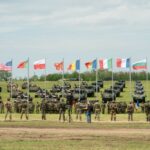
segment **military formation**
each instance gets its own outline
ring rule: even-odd
[[[58,114],[58,121],[63,122],[68,121],[69,123],[73,121],[72,114],[75,113],[76,115],[75,119],[78,121],[83,121],[83,114],[86,114],[87,122],[91,124],[91,116],[94,115],[95,121],[101,121],[102,115],[100,114],[106,114],[106,113],[110,115],[110,121],[117,121],[117,114],[128,114],[127,121],[134,121],[133,115],[136,108],[135,106],[137,101],[135,103],[134,99],[128,104],[125,102],[115,102],[116,97],[120,96],[124,89],[126,85],[124,81],[119,81],[114,84],[114,88],[110,87],[109,89],[103,90],[105,92],[101,92],[102,100],[101,104],[98,100],[87,100],[87,97],[93,97],[96,91],[100,91],[103,86],[103,82],[99,81],[97,85],[95,83],[91,83],[89,86],[86,82],[82,82],[80,92],[78,85],[74,85],[72,89],[70,83],[65,83],[63,87],[58,85],[54,85],[50,91],[48,91],[30,83],[30,90],[35,93],[35,98],[41,98],[41,101],[37,101],[34,105],[33,98],[29,95],[21,91],[18,85],[13,83],[12,87],[12,95],[13,99],[8,97],[5,104],[0,96],[0,113],[5,113],[5,120],[12,120],[12,112],[20,113],[20,119],[26,118],[24,119],[29,120],[29,114],[34,113],[41,114],[41,120],[47,120],[46,114]],[[146,101],[140,101],[141,112],[146,114],[146,121],[150,122],[150,101],[144,102]],[[136,82],[135,86],[136,92],[144,92],[144,89],[140,82]],[[27,83],[22,84],[22,89],[27,89]],[[7,91],[10,92],[10,86],[11,88],[10,82],[7,87]]]

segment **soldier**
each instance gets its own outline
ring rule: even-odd
[[[41,104],[40,108],[42,115],[42,120],[46,120],[46,103],[45,99],[43,99]]]
[[[22,119],[23,115],[24,114],[25,114],[27,121],[28,119],[28,104],[26,100],[24,100],[21,104],[21,115],[20,119]]]
[[[38,101],[36,104],[36,113],[39,114],[40,110],[40,105]]]
[[[76,106],[76,120],[78,120],[78,117],[81,122],[82,120],[82,112],[81,103],[79,102],[77,102],[75,108]]]
[[[132,102],[130,102],[130,103],[127,107],[128,117],[128,121],[133,121],[133,116],[134,110],[134,106]]]
[[[66,102],[67,107],[68,111],[68,117],[69,119],[68,118],[69,124],[72,120],[72,116],[71,118],[72,111],[73,99],[74,99],[72,93],[70,92],[68,92],[68,94],[66,98],[67,99]]]
[[[0,113],[4,113],[4,104],[2,100],[2,97],[0,95]]]
[[[5,121],[7,119],[8,113],[9,115],[9,119],[11,122],[12,118],[12,103],[10,102],[10,98],[7,98],[7,101],[5,105],[6,109]]]
[[[66,105],[64,101],[64,100],[63,98],[60,102],[58,107],[59,111],[59,120],[60,122],[62,117],[63,118],[63,122],[65,122],[65,115]]]
[[[144,113],[145,111],[145,105],[143,101],[141,104],[141,112]]]
[[[109,115],[110,113],[110,107],[111,103],[110,100],[107,104],[107,111]]]
[[[100,121],[100,117],[101,107],[99,103],[97,101],[94,105],[95,119],[96,121],[96,118],[99,122]]]
[[[150,122],[150,102],[146,102],[145,104],[145,108],[146,118],[147,122]]]
[[[106,106],[104,102],[103,101],[101,105],[102,113],[103,114],[105,114],[105,110]]]
[[[117,105],[114,100],[113,102],[112,100],[112,103],[110,105],[111,119],[112,122],[113,120],[116,121],[116,117],[117,109]]]

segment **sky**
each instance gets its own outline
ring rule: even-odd
[[[39,59],[46,58],[47,64],[47,73],[52,73],[56,72],[53,64],[60,61],[64,58],[66,67],[80,57],[82,65],[81,69],[85,72],[84,62],[99,58],[114,58],[114,62],[117,57],[124,58],[131,57],[133,62],[146,58],[149,60],[150,52],[150,1],[148,0],[74,0],[0,0],[0,63],[4,63],[11,59],[13,59],[14,66],[13,73],[15,77],[25,76],[27,70],[18,70],[16,67],[19,62],[25,60],[29,57],[30,59],[30,75],[34,75],[33,66],[33,62]],[[43,71],[36,71],[35,74],[43,74]],[[148,65],[150,66],[150,61],[148,61]]]

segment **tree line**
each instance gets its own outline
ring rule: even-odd
[[[88,71],[86,72],[80,73],[80,76],[81,80],[88,81],[95,81],[96,79],[96,72],[94,71]],[[104,70],[105,71],[98,70],[97,75],[97,79],[100,80],[112,80],[112,72]],[[142,72],[131,72],[132,80],[146,80],[146,76],[148,75],[148,79],[150,79],[150,73],[146,74],[148,73],[144,71]],[[113,72],[113,78],[115,80],[123,80],[128,81],[129,79],[129,72]],[[64,79],[73,81],[77,81],[79,78],[79,74],[78,72],[75,72],[71,73],[64,73]],[[46,80],[49,81],[57,81],[62,79],[62,74],[60,73],[52,73],[54,74],[49,74],[46,76]],[[11,73],[3,71],[0,71],[0,81],[6,81],[10,79],[11,77]],[[43,81],[45,80],[45,76],[43,75],[40,76],[34,75],[29,79],[32,81]],[[18,78],[20,79],[15,79],[18,80],[27,80],[24,78]]]

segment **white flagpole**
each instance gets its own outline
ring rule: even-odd
[[[97,61],[97,57],[96,60],[96,100],[98,100],[98,87],[97,83],[98,79],[98,72]]]
[[[29,102],[30,96],[29,98],[30,94],[30,89],[29,91],[30,86],[29,75],[29,58],[28,56],[28,60],[27,65],[28,63],[27,72],[27,84],[28,86],[27,91],[28,89],[27,96],[28,96],[27,99],[27,114],[29,114]]]
[[[130,88],[130,97],[132,101],[132,69],[131,60],[131,56],[130,58],[130,62],[129,75]]]
[[[149,99],[149,94],[148,83],[148,79],[149,81],[148,76],[148,67],[147,63],[148,65],[148,61],[146,57],[146,68],[147,66],[146,70],[146,84],[147,88],[146,86],[147,90],[147,100],[149,100],[148,97]]]
[[[46,74],[47,73],[46,70],[46,57],[45,59],[45,72],[44,70],[45,74],[45,100],[46,98],[46,83],[47,79]]]
[[[81,89],[80,82],[81,81],[80,70],[81,68],[79,68],[79,102],[81,98],[81,90],[80,87]],[[80,62],[80,59],[79,60]]]
[[[12,64],[11,71],[11,88],[10,97],[12,101],[12,89],[13,77],[13,59],[11,59]]]
[[[113,79],[114,81],[113,70],[113,60],[110,61],[112,61],[111,65],[112,71],[112,96],[113,94],[113,81],[114,83]]]
[[[63,64],[62,73],[62,97],[64,97],[64,57],[62,60]]]

